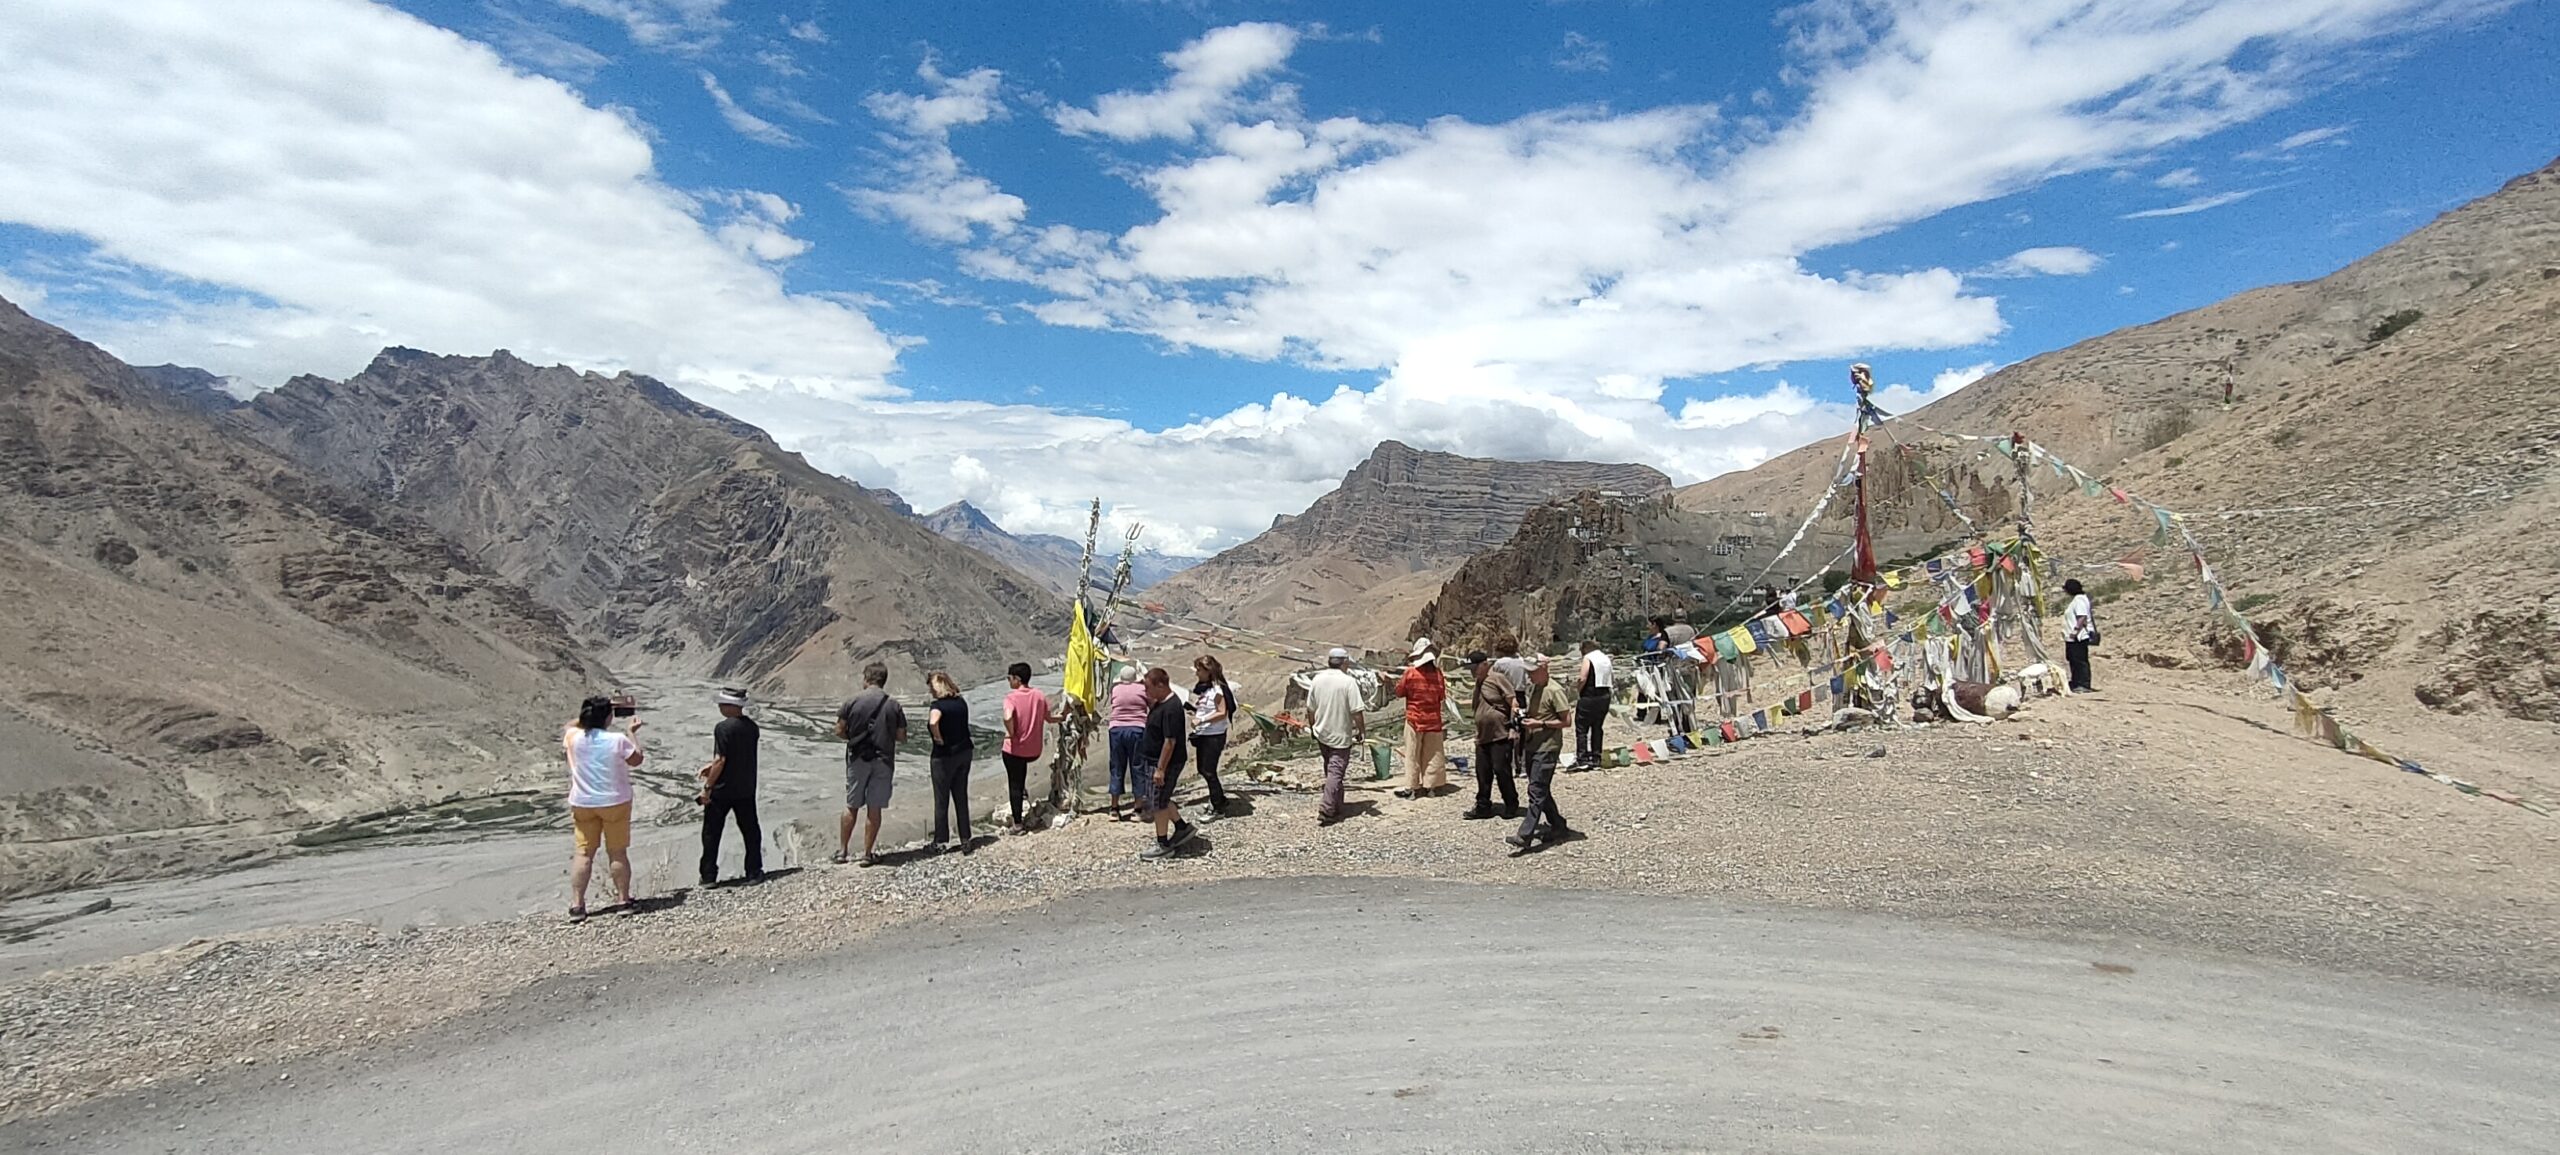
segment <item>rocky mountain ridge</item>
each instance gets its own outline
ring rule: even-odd
[[[501,574],[520,581],[620,670],[697,674],[814,698],[851,692],[861,664],[879,657],[909,676],[943,668],[965,681],[995,676],[1008,662],[1055,651],[1064,632],[1063,602],[1019,575],[885,507],[873,492],[812,467],[758,430],[646,377],[531,365],[504,352],[461,358],[392,348],[346,382],[303,376],[254,400],[238,417],[260,440],[341,483],[423,517]]]
[[[1531,508],[1585,489],[1641,497],[1668,491],[1669,479],[1649,466],[1611,463],[1498,461],[1423,450],[1388,440],[1301,514],[1281,516],[1271,529],[1153,587],[1149,599],[1219,621],[1255,628],[1280,627],[1386,646],[1449,572],[1467,558],[1508,540]]]
[[[0,748],[0,893],[168,868],[191,860],[163,831],[273,830],[510,783],[527,784],[548,765],[550,740],[582,691],[604,679],[557,614],[425,525],[328,483],[207,415],[203,399],[173,392],[93,346],[0,301],[0,602]]]
[[[2548,656],[2560,607],[2560,494],[2551,472],[2560,434],[2560,162],[2523,176],[2322,279],[2248,291],[2213,305],[2114,332],[2014,365],[1884,428],[1878,446],[1929,441],[1921,425],[1982,435],[2019,431],[2108,483],[2183,514],[2233,601],[2299,681],[2345,720],[2438,765],[2494,782],[2520,762],[2560,757],[2560,668]],[[2166,667],[2229,668],[2240,660],[2236,642],[2213,622],[2181,541],[2159,541],[2151,517],[2103,492],[2091,497],[2041,467],[2032,474],[2039,536],[2066,568],[2099,591],[2109,651]],[[1697,510],[1761,509],[1800,519],[1840,450],[1836,438],[1680,492],[1678,501]],[[2002,475],[2011,465],[1977,446],[1952,452],[1955,464]]]

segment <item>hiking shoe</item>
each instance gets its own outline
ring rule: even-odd
[[[1161,840],[1141,851],[1139,857],[1143,860],[1156,860],[1165,858],[1172,855],[1174,848],[1171,842]]]
[[[1489,805],[1479,805],[1462,813],[1461,817],[1465,820],[1481,820],[1494,818],[1496,813]]]

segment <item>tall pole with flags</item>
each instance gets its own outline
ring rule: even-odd
[[[1873,385],[1871,368],[1863,362],[1851,366],[1850,377],[1856,396],[1856,415],[1855,450],[1857,461],[1855,484],[1856,519],[1854,580],[1863,585],[1874,587],[1880,580],[1870,529],[1867,479],[1869,466],[1867,433],[1873,409],[1870,401]]]

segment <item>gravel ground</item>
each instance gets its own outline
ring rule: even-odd
[[[1073,895],[1014,915],[908,922],[853,949],[763,965],[625,965],[539,984],[466,1019],[316,1062],[256,1066],[113,1096],[0,1128],[0,1149],[33,1154],[520,1150],[775,1153],[869,1148],[904,1152],[1549,1151],[2089,1152],[2546,1151],[2559,1118],[2560,1023],[2500,996],[2156,949],[2124,954],[1901,920],[1827,912],[1737,912],[1714,900],[1374,878],[1241,880]]]
[[[1318,829],[1312,793],[1248,787],[1252,813],[1204,822],[1201,843],[1175,862],[1138,862],[1142,828],[1098,819],[990,844],[971,856],[905,857],[874,869],[811,867],[758,887],[674,893],[640,915],[573,925],[549,917],[390,933],[350,926],[273,930],[51,973],[0,990],[0,1120],[44,1112],[109,1091],[185,1080],[372,1043],[473,1012],[545,979],[627,964],[787,959],[838,948],[922,917],[977,918],[1080,893],[1221,879],[1350,876],[1423,878],[1714,898],[1746,905],[1867,912],[2137,951],[2149,944],[2411,979],[2548,1001],[2560,989],[2560,822],[2317,748],[2270,729],[2283,718],[2274,705],[2219,694],[2195,680],[2101,667],[2105,696],[2041,703],[2019,720],[1992,726],[1763,739],[1662,765],[1562,776],[1558,797],[1582,839],[1516,858],[1500,843],[1509,823],[1458,821],[1464,796],[1394,800],[1386,783],[1356,783],[1353,818]]]

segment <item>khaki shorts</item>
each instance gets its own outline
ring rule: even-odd
[[[893,779],[893,764],[886,760],[875,759],[859,760],[848,757],[846,769],[846,803],[848,810],[857,811],[864,809],[884,810],[890,801]]]
[[[580,852],[592,853],[600,842],[607,851],[624,851],[630,846],[632,803],[627,802],[607,807],[571,807],[576,846]]]

